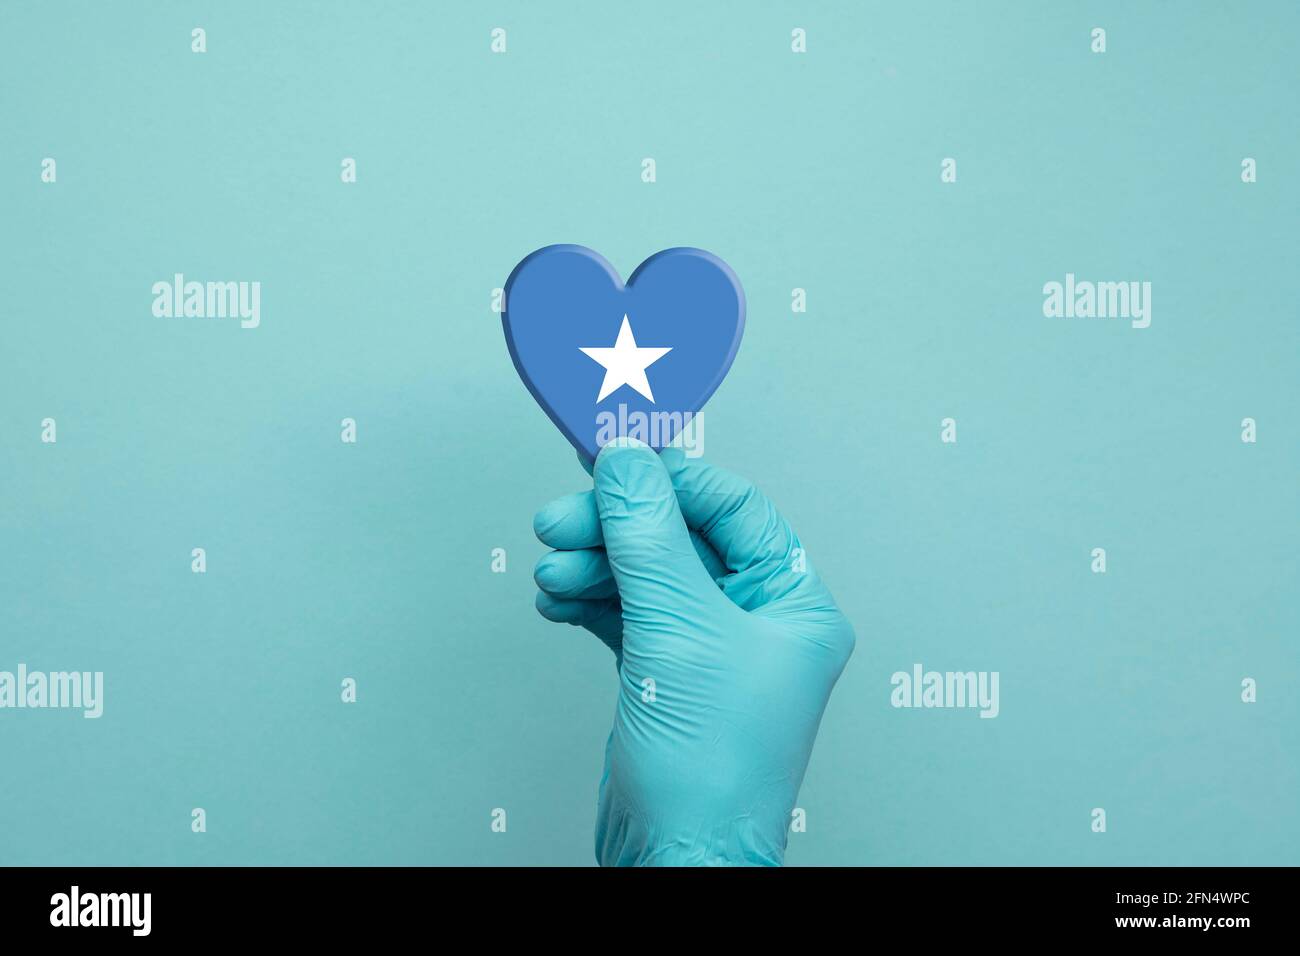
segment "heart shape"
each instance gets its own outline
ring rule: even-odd
[[[722,260],[704,250],[682,247],[663,250],[643,261],[624,284],[616,270],[594,250],[564,243],[545,247],[524,258],[513,270],[504,288],[503,328],[515,369],[539,405],[584,458],[592,462],[603,444],[615,437],[633,436],[658,449],[668,446],[720,385],[732,363],[743,335],[746,300],[738,278]]]

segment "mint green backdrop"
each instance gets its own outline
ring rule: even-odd
[[[627,274],[645,257],[673,244],[707,247],[733,266],[748,292],[748,329],[733,370],[707,409],[706,457],[751,477],[779,503],[858,631],[858,650],[832,697],[801,795],[808,832],[791,835],[789,864],[1293,864],[1300,862],[1297,435],[1298,8],[1293,3],[660,3],[47,3],[4,6],[0,31],[0,669],[104,670],[104,717],[63,710],[0,710],[0,862],[90,864],[590,864],[596,787],[616,689],[611,654],[585,632],[543,622],[533,610],[534,510],[590,480],[514,374],[490,296],[524,254],[554,241],[589,244]],[[919,661],[930,669],[1000,671],[1002,714],[891,708],[889,676]],[[152,316],[150,285],[177,272],[193,279],[262,281],[261,326]],[[1065,277],[1153,282],[1152,325],[1044,318],[1041,286]],[[1108,573],[1090,573],[1092,547],[1108,549]],[[958,444],[939,442],[942,418],[958,420]],[[207,548],[207,574],[190,573],[191,548]],[[488,51],[496,26],[508,29],[508,54]],[[191,28],[207,29],[208,53],[190,52]],[[942,158],[958,159],[958,182],[940,183]],[[358,703],[340,703],[339,683],[356,677]],[[340,182],[341,158],[356,157],[358,182]],[[58,420],[58,444],[40,442],[44,417]],[[792,28],[807,29],[808,53],[790,52]],[[358,443],[340,442],[342,418],[357,419]],[[1240,441],[1242,418],[1258,420],[1258,443]],[[1240,701],[1242,678],[1258,680],[1258,703]],[[1245,156],[1258,160],[1258,183],[1240,182]],[[40,182],[42,158],[57,159],[57,183]],[[808,312],[791,313],[792,288],[807,289]],[[1090,52],[1094,26],[1107,29],[1107,53]],[[1091,832],[1091,808],[1107,810],[1108,832]],[[641,182],[642,158],[657,159],[658,182]],[[190,832],[193,807],[207,810],[207,833]],[[495,547],[508,551],[507,573],[490,572]],[[507,833],[490,830],[495,807],[507,809]]]

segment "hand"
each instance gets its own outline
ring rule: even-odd
[[[537,609],[549,620],[585,626],[615,651],[620,689],[600,787],[596,835],[596,858],[603,865],[781,864],[791,816],[827,698],[854,648],[854,632],[803,554],[798,538],[768,500],[745,480],[668,448],[660,455],[641,443],[625,440],[604,446],[594,464],[594,490],[558,498],[535,516],[535,533],[552,550],[536,565]]]

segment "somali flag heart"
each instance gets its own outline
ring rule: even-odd
[[[601,446],[616,437],[636,437],[659,450],[671,443],[719,386],[731,365],[743,334],[746,301],[739,280],[725,262],[698,248],[671,248],[647,258],[624,283],[615,269],[598,253],[578,245],[552,245],[533,252],[514,268],[504,288],[503,327],[511,356],[522,381],[552,421],[585,458],[593,461]]]

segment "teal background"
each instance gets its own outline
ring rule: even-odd
[[[106,712],[0,711],[0,862],[8,864],[590,864],[596,788],[616,690],[611,654],[585,631],[545,623],[534,611],[532,513],[590,480],[514,374],[489,297],[526,253],[554,241],[591,245],[624,272],[669,245],[700,245],[727,260],[746,286],[749,325],[734,368],[706,411],[706,457],[754,479],[785,511],[858,632],[858,649],[832,697],[801,795],[809,830],[790,837],[789,864],[1300,864],[1297,433],[1297,7],[1291,3],[658,3],[6,3],[0,23],[0,669],[104,670]],[[891,709],[889,675],[912,666],[1001,671],[1001,715]],[[1083,279],[1152,281],[1153,325],[1043,318],[1041,286],[1070,271]],[[150,285],[180,272],[195,280],[261,280],[262,325],[152,317]],[[489,54],[489,30],[507,27],[509,53]],[[1089,52],[1091,27],[1108,29],[1108,53]],[[358,679],[359,703],[339,703],[343,677]],[[1107,548],[1109,573],[1090,573],[1091,548]],[[1240,183],[1243,156],[1258,159],[1259,183]],[[339,442],[341,418],[358,420],[358,444]],[[790,53],[791,28],[808,30],[808,54]],[[958,183],[939,183],[942,158],[958,159]],[[808,313],[791,314],[791,288],[808,289]],[[191,548],[207,548],[208,573],[190,573]],[[1244,416],[1259,421],[1258,444],[1239,441]],[[190,53],[192,27],[208,30],[208,53]],[[358,183],[340,183],[342,157],[358,160]],[[490,573],[492,548],[508,549],[508,573]],[[57,445],[39,442],[45,416],[58,419]],[[39,182],[44,156],[58,160],[57,184]],[[208,833],[190,832],[191,808],[207,809]],[[1090,832],[1091,808],[1107,809],[1108,833]],[[946,416],[959,422],[956,446],[938,440]],[[490,832],[492,808],[508,810],[508,833]],[[1246,676],[1259,681],[1258,704],[1239,701]],[[639,180],[645,156],[658,160],[658,183]]]

